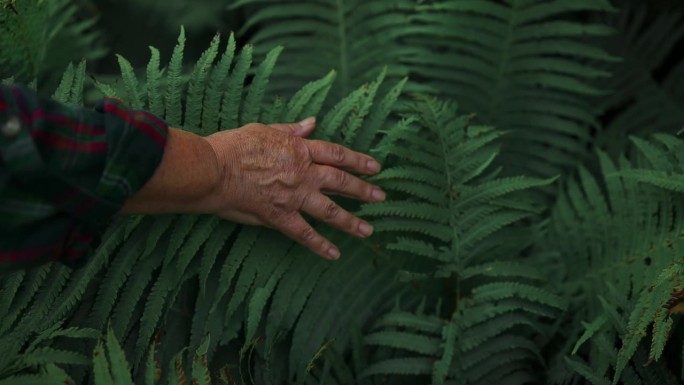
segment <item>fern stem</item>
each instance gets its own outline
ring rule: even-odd
[[[345,16],[345,9],[343,9],[343,0],[336,0],[338,25],[338,33],[340,37],[339,45],[340,53],[340,73],[342,82],[340,84],[342,88],[342,93],[343,95],[348,93],[349,76],[348,69],[348,55],[347,38],[345,25],[346,21]]]
[[[486,119],[492,119],[493,116],[497,116],[494,109],[498,106],[499,97],[502,93],[499,90],[507,65],[510,60],[510,50],[512,43],[513,28],[516,23],[515,17],[518,10],[518,1],[512,1],[512,9],[509,10],[509,18],[505,37],[498,62],[499,64],[495,82],[491,89],[494,93],[491,97],[489,107],[487,111]]]

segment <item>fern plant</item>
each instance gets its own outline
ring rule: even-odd
[[[98,42],[100,33],[95,29],[97,19],[93,17],[80,19],[78,15],[79,7],[70,0],[48,0],[27,1],[1,0],[0,5],[0,79],[12,77],[19,81],[29,82],[35,78],[49,76],[54,70],[61,71],[70,62],[82,59],[95,59],[103,56],[107,52]]]
[[[605,0],[450,0],[361,2],[354,0],[241,0],[231,5],[252,14],[241,33],[259,44],[238,49],[235,37],[216,36],[190,70],[183,66],[186,42],[183,28],[169,62],[162,67],[161,53],[153,47],[147,67],[138,69],[120,55],[118,81],[93,81],[100,94],[121,98],[134,108],[149,109],[173,125],[204,135],[252,122],[286,122],[317,114],[320,127],[313,136],[374,154],[386,167],[373,181],[389,192],[385,204],[362,205],[341,198],[343,206],[373,220],[376,235],[366,240],[351,239],[320,224],[316,229],[341,247],[343,258],[335,264],[320,260],[271,230],[240,225],[208,216],[174,215],[115,218],[89,263],[76,270],[53,264],[0,277],[0,385],[53,384],[181,384],[186,382],[244,384],[571,384],[677,384],[683,379],[680,315],[684,310],[682,243],[683,141],[674,135],[684,123],[681,113],[683,66],[673,58],[682,35],[678,15],[661,16],[654,25],[645,25],[647,12],[628,2],[620,14]],[[68,66],[53,96],[64,103],[82,106],[84,88],[90,82],[84,61]],[[5,2],[1,20],[30,15],[27,25],[40,32],[39,20],[70,20],[71,14],[13,12],[48,2]],[[30,50],[6,51],[11,59],[52,51],[42,37]],[[31,62],[24,71],[8,73],[26,79],[35,76]],[[442,96],[407,98],[404,89]],[[82,30],[59,23],[67,37]],[[453,98],[468,115],[459,116]]]
[[[656,133],[677,133],[684,124],[684,60],[678,59],[677,54],[678,46],[684,37],[683,15],[679,13],[663,13],[653,16],[654,7],[641,3],[622,8],[620,13],[599,19],[604,23],[613,27],[618,32],[601,43],[614,54],[624,59],[618,63],[612,63],[605,68],[614,75],[599,84],[602,89],[611,90],[610,94],[596,99],[597,114],[604,117],[604,127],[600,130],[596,140],[598,145],[614,156],[622,152],[629,144],[629,135],[645,136]],[[651,21],[651,17],[656,17],[656,21]]]
[[[23,347],[35,331],[59,325],[80,325],[102,330],[108,323],[120,338],[138,375],[150,342],[161,328],[167,333],[158,337],[165,349],[159,352],[160,361],[167,362],[183,346],[194,352],[207,335],[213,337],[207,347],[207,358],[227,359],[215,354],[219,348],[231,348],[235,352],[242,351],[236,362],[243,358],[245,378],[258,371],[283,379],[303,373],[316,352],[332,333],[343,344],[346,325],[341,309],[330,309],[328,303],[335,302],[356,308],[355,321],[371,316],[379,307],[366,307],[393,295],[392,265],[379,267],[364,259],[371,251],[369,245],[340,242],[353,256],[333,265],[317,260],[272,230],[239,226],[208,215],[118,218],[106,234],[102,245],[84,268],[74,271],[55,265],[47,265],[35,278],[18,273],[2,281],[8,302],[15,311],[3,319],[5,336],[9,342],[4,361],[27,354]],[[197,63],[187,83],[181,75],[184,35],[183,29],[167,69],[159,69],[159,52],[153,48],[144,86],[127,60],[119,56],[122,73],[121,81],[115,84],[95,84],[107,96],[120,97],[135,108],[146,108],[164,117],[170,125],[205,134],[255,121],[291,121],[318,114],[334,78],[334,72],[305,86],[288,101],[277,99],[272,104],[264,101],[265,90],[280,49],[273,50],[259,66],[250,83],[246,82],[252,61],[252,46],[247,46],[235,54],[235,39],[231,36],[225,50],[219,55],[220,37],[216,37]],[[377,95],[384,76],[382,72],[377,80],[353,93],[322,117],[323,128],[316,136],[369,148],[375,140],[375,130],[383,124],[404,83],[400,82],[386,93]],[[55,95],[59,101],[78,104],[82,98],[85,65],[68,68]],[[358,285],[330,292],[339,279],[353,277],[365,286],[369,294],[364,303],[358,302]],[[289,345],[289,339],[295,340],[288,364],[273,355],[274,349]],[[318,324],[324,313],[330,322],[316,334],[310,332],[313,324]],[[255,359],[251,342],[266,335],[266,345],[259,345]],[[86,371],[75,369],[72,376],[77,383],[83,381]],[[44,279],[51,268],[55,270],[50,280]],[[312,276],[310,281],[301,281],[301,275]],[[298,295],[293,303],[286,293]],[[268,370],[258,370],[253,365],[264,365]]]
[[[382,347],[373,362],[363,371],[366,376],[389,375],[422,375],[432,379],[430,383],[490,384],[505,380],[510,384],[542,380],[538,370],[543,363],[535,338],[549,339],[541,320],[554,317],[565,305],[563,300],[545,288],[544,278],[531,262],[519,259],[520,252],[532,241],[531,232],[520,223],[539,212],[540,205],[520,198],[520,193],[535,187],[547,185],[553,181],[526,177],[499,177],[501,169],[492,166],[498,153],[498,139],[502,134],[489,127],[471,125],[472,116],[458,116],[453,104],[427,99],[415,105],[414,122],[405,122],[401,130],[390,130],[380,150],[398,158],[396,166],[386,169],[374,179],[388,190],[398,191],[396,197],[380,204],[364,206],[360,214],[377,217],[376,232],[392,234],[392,240],[384,247],[396,257],[403,256],[412,261],[400,276],[405,280],[416,280],[427,287],[447,285],[448,290],[434,291],[427,303],[398,306],[375,322],[374,331],[363,338],[366,344]],[[390,383],[398,383],[399,377],[391,377]]]
[[[411,31],[407,26],[414,12],[416,0],[367,1],[359,0],[330,0],[320,1],[298,0],[239,0],[231,4],[231,9],[243,9],[250,14],[240,33],[244,35],[256,29],[250,40],[256,47],[255,54],[262,56],[275,46],[286,46],[281,65],[274,70],[273,91],[279,94],[290,94],[304,82],[309,81],[333,68],[338,74],[337,86],[332,90],[334,98],[345,95],[372,77],[386,65],[390,65],[388,74],[391,79],[406,76],[406,69],[402,67],[399,58],[414,51],[414,47],[402,44],[402,38]]]
[[[604,36],[611,31],[603,25],[577,22],[571,17],[580,12],[608,12],[613,10],[608,1],[537,1],[515,0],[503,2],[488,0],[467,1],[461,0],[428,1],[415,18],[417,36],[407,40],[410,45],[424,48],[421,54],[405,58],[411,74],[421,80],[421,84],[457,101],[465,111],[476,113],[480,121],[511,132],[504,144],[499,160],[511,175],[526,174],[544,177],[554,177],[574,168],[586,158],[586,147],[591,144],[590,128],[599,126],[588,100],[590,96],[602,93],[590,83],[610,74],[590,64],[586,60],[606,61],[615,60],[601,49],[581,41],[585,36]]]
[[[105,337],[100,339],[93,353],[93,373],[94,385],[133,385],[134,382],[130,374],[131,370],[126,354],[110,327]],[[228,384],[232,382],[230,377],[220,370],[217,375],[212,375],[208,366],[206,355],[206,351],[209,340],[207,338],[194,353],[190,371],[186,372],[184,366],[182,352],[177,353],[168,369],[169,374],[165,383],[169,385],[186,384],[191,383],[195,385]],[[150,346],[148,357],[145,364],[144,385],[154,385],[159,383],[161,369],[155,355],[156,347],[154,343]],[[212,378],[217,379],[212,382]]]
[[[679,384],[676,376],[663,361],[663,354],[676,321],[682,273],[681,257],[682,211],[682,152],[684,141],[662,133],[651,140],[632,138],[636,152],[631,161],[623,156],[616,162],[602,152],[598,153],[602,173],[598,179],[585,169],[581,169],[577,179],[569,180],[554,208],[550,223],[548,250],[556,249],[563,253],[563,262],[553,268],[563,274],[558,277],[571,304],[564,335],[568,342],[563,354],[571,353],[584,357],[589,364],[570,356],[568,363],[590,382],[602,384],[623,382],[638,384],[660,383]],[[677,351],[681,346],[672,346]]]
[[[599,128],[596,112],[589,101],[592,96],[602,95],[604,91],[591,85],[597,80],[609,76],[609,72],[587,61],[601,62],[618,60],[600,48],[584,41],[586,37],[604,37],[612,31],[604,25],[575,21],[574,16],[581,13],[602,13],[616,11],[607,0],[570,2],[566,0],[544,1],[445,0],[423,1],[384,1],[380,2],[291,0],[285,1],[243,0],[233,6],[251,5],[252,14],[244,28],[259,27],[251,40],[266,47],[286,43],[288,56],[276,77],[283,85],[305,79],[328,68],[339,68],[342,76],[340,86],[344,91],[386,63],[410,75],[412,82],[408,85],[414,91],[438,94],[457,101],[464,111],[476,113],[479,121],[513,133],[507,137],[499,162],[507,166],[508,175],[529,174],[542,177],[553,177],[573,169],[587,158],[586,147],[592,144],[591,131]]]

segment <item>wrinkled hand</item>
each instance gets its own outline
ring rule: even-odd
[[[218,132],[205,138],[216,152],[222,174],[220,186],[215,197],[215,214],[225,219],[253,225],[263,225],[274,228],[325,258],[337,259],[340,253],[336,246],[322,236],[302,217],[301,212],[306,213],[354,236],[365,237],[372,233],[372,226],[340,207],[325,194],[340,195],[368,202],[384,201],[385,194],[379,188],[356,177],[346,171],[369,175],[379,172],[380,165],[371,157],[328,142],[304,139],[314,130],[315,122],[312,118],[299,123],[266,125],[255,123],[246,125],[238,129]]]

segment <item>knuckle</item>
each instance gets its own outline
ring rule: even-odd
[[[325,218],[329,220],[332,219],[336,218],[339,214],[339,206],[334,202],[330,202],[326,204],[325,211]]]
[[[335,180],[336,184],[340,187],[346,187],[349,183],[349,175],[345,172],[338,170],[336,171],[334,175]]]
[[[299,232],[299,236],[300,240],[304,242],[308,242],[312,241],[315,237],[315,233],[314,229],[310,226],[306,226],[306,227],[300,230]]]
[[[311,157],[310,151],[308,147],[304,141],[298,138],[290,138],[291,145],[294,150],[295,157],[303,163],[306,163]]]
[[[333,145],[331,151],[331,155],[334,161],[340,163],[344,161],[346,156],[346,152],[345,152],[344,148],[338,145]]]
[[[269,208],[268,213],[268,219],[267,217],[268,222],[273,223],[280,223],[284,216],[284,211],[278,207],[274,206],[273,206]]]

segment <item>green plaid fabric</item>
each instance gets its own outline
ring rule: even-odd
[[[49,261],[59,261],[73,266],[83,263],[99,242],[99,235],[108,222],[121,208],[126,199],[140,189],[151,177],[161,161],[168,134],[168,126],[164,121],[148,112],[130,110],[118,99],[105,99],[93,110],[62,105],[19,85],[0,86],[0,273]]]

